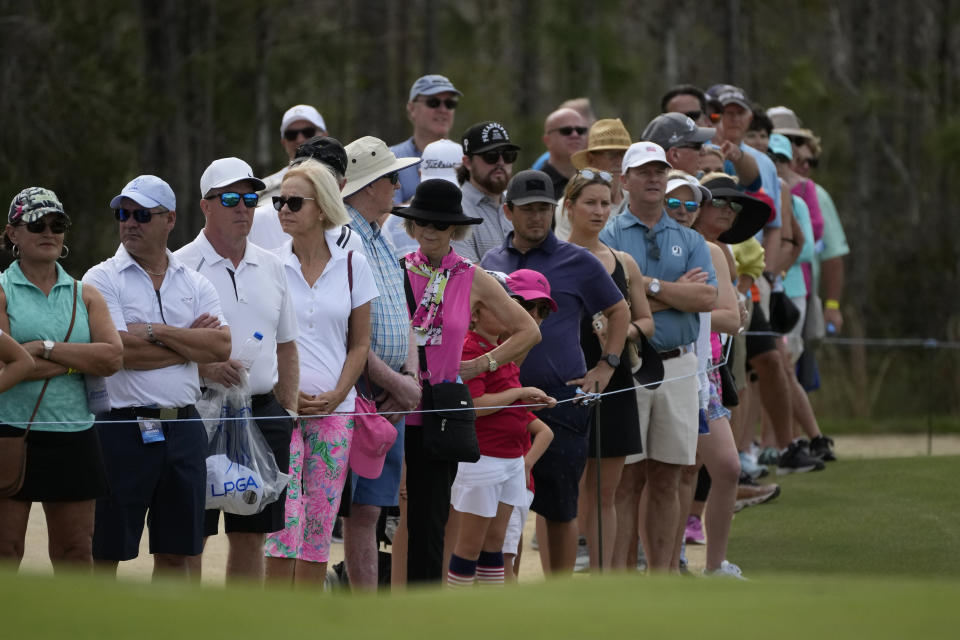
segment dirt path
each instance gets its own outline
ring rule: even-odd
[[[926,435],[891,435],[887,436],[845,436],[835,438],[837,455],[841,459],[887,457],[904,457],[926,455],[928,451],[928,441]],[[34,505],[28,527],[25,555],[21,567],[21,571],[45,574],[53,573],[47,554],[47,535],[44,515],[40,505]],[[210,585],[223,585],[226,560],[226,540],[224,535],[209,538],[203,557],[203,583]],[[533,537],[534,518],[532,513],[525,528],[520,577],[520,582],[536,582],[543,580],[543,573],[537,553],[529,544]],[[152,561],[149,555],[146,536],[141,544],[140,556],[133,561],[121,563],[118,574],[121,578],[143,581],[149,580],[152,569]],[[934,437],[931,448],[933,455],[960,455],[960,435],[944,435]],[[704,567],[705,546],[690,546],[686,552],[692,571],[697,572]],[[331,566],[344,558],[342,544],[333,544],[331,552]]]

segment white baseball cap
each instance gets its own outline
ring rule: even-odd
[[[120,207],[121,202],[124,197],[131,199],[142,207],[152,208],[160,205],[170,211],[176,211],[176,200],[174,192],[166,182],[154,175],[141,175],[130,181],[123,189],[120,194],[114,197],[110,202],[110,208],[114,209]]]
[[[463,152],[460,144],[448,139],[441,139],[427,145],[424,149],[421,162],[419,166],[421,181],[429,179],[444,179],[458,186],[456,167],[462,163]]]
[[[205,197],[211,190],[229,185],[244,180],[251,182],[255,190],[259,191],[265,188],[264,182],[253,175],[252,168],[244,161],[235,157],[216,159],[206,168],[201,177],[200,184],[201,197]]]
[[[296,105],[287,110],[282,117],[280,132],[282,136],[290,124],[298,120],[304,120],[313,124],[324,132],[328,131],[327,130],[324,120],[320,113],[313,106],[307,105]]]
[[[622,163],[622,172],[625,176],[629,168],[638,167],[653,162],[658,162],[663,164],[672,169],[672,165],[666,159],[664,150],[661,146],[655,143],[647,141],[642,141],[631,144],[624,156]]]

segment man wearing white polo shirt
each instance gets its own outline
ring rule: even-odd
[[[188,557],[201,554],[205,496],[207,436],[193,404],[200,398],[198,364],[222,361],[230,354],[230,335],[216,291],[208,280],[182,263],[165,246],[176,219],[176,201],[171,187],[158,177],[147,175],[136,177],[109,203],[119,224],[121,244],[114,256],[88,270],[82,282],[101,291],[123,343],[124,369],[105,380],[112,410],[97,415],[102,422],[97,425],[110,487],[110,496],[97,501],[93,545],[96,569],[115,575],[118,561],[137,558],[145,518],[149,510],[150,553],[154,555],[154,575],[166,572],[188,576]]]
[[[296,410],[299,372],[296,342],[298,333],[296,317],[282,262],[276,255],[247,241],[256,205],[256,192],[264,183],[254,176],[249,165],[238,157],[214,160],[204,172],[200,182],[201,198],[200,205],[207,222],[196,239],[175,252],[176,257],[209,279],[217,290],[223,312],[232,328],[232,354],[236,354],[245,341],[256,332],[262,333],[261,348],[249,371],[251,405],[257,426],[270,446],[278,467],[284,473],[288,472],[290,440],[294,425],[288,413]],[[256,514],[245,516],[226,513],[224,517],[229,546],[227,580],[245,578],[259,581],[263,579],[265,534],[284,529],[285,490],[278,499]],[[224,361],[202,365],[199,371],[204,380],[228,387],[239,384],[243,376],[243,364],[231,358]],[[207,510],[204,535],[217,535],[219,526],[220,510]]]

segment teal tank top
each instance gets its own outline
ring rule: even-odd
[[[17,260],[0,277],[0,283],[8,300],[6,310],[10,323],[10,334],[19,344],[34,340],[51,340],[62,343],[69,327],[73,305],[73,278],[57,263],[57,280],[48,297],[25,277]],[[51,379],[38,410],[32,428],[39,431],[73,432],[86,430],[92,426],[94,417],[88,408],[83,374],[64,374]],[[22,382],[0,395],[0,422],[25,429],[44,383],[43,379]],[[78,282],[76,319],[68,343],[90,343],[89,321],[86,307],[82,299],[82,283]]]

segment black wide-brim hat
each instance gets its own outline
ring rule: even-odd
[[[406,207],[393,207],[392,214],[405,218],[419,221],[455,225],[481,224],[484,219],[467,216],[462,211],[462,192],[457,186],[444,179],[428,179],[419,184],[410,205]]]
[[[653,390],[658,388],[662,382],[664,377],[664,368],[662,360],[659,354],[643,333],[640,333],[638,342],[637,343],[638,355],[640,359],[640,366],[637,370],[632,372],[635,381],[649,390]]]
[[[718,236],[718,240],[727,244],[737,244],[745,241],[764,228],[770,218],[771,210],[770,205],[763,201],[744,192],[735,181],[726,177],[720,177],[701,184],[709,189],[713,198],[725,198],[741,204],[743,208],[736,216],[731,228]]]

